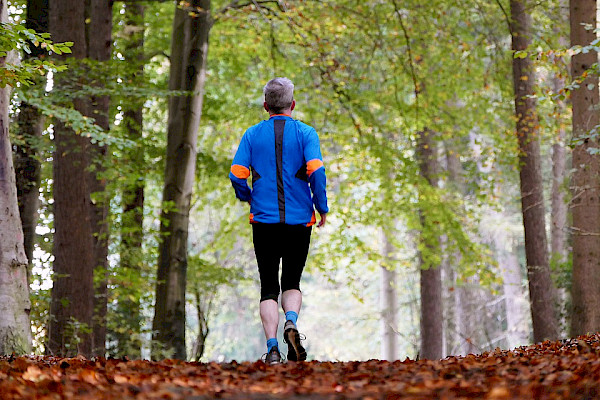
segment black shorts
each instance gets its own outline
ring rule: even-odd
[[[270,299],[277,301],[280,293],[292,289],[300,290],[300,278],[305,265],[309,248],[312,228],[301,225],[272,224],[252,223],[254,248],[260,277],[261,289],[261,302]],[[279,282],[279,270],[280,261],[282,259],[281,288]]]

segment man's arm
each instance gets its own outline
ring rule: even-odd
[[[242,138],[231,167],[229,175],[232,185],[235,191],[236,197],[242,201],[247,202],[251,202],[251,191],[247,183],[247,179],[250,175],[251,153],[250,144],[246,133]]]
[[[306,135],[304,150],[304,155],[307,165],[307,173],[310,186],[313,196],[313,204],[321,216],[321,220],[317,226],[324,226],[326,219],[326,214],[330,211],[327,203],[326,184],[326,176],[320,148],[319,138],[316,131],[312,130]]]

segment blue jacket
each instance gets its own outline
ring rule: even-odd
[[[242,201],[251,201],[250,222],[298,224],[311,225],[316,221],[314,207],[320,213],[327,213],[326,177],[320,147],[319,138],[315,129],[287,115],[273,115],[269,119],[252,126],[244,133],[232,164],[229,176],[236,193],[236,197]],[[247,183],[247,178],[252,174],[252,191]]]

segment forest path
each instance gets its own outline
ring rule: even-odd
[[[41,356],[0,358],[0,399],[175,399],[198,400],[216,398],[239,399],[433,399],[483,398],[488,399],[529,399],[600,398],[600,335],[590,335],[562,341],[541,343],[508,351],[501,350],[463,357],[449,357],[440,361],[410,360],[392,362],[373,360],[362,362],[318,362],[290,363],[267,367],[263,362],[189,363],[173,360],[154,362],[142,360],[88,360],[82,357],[65,359]]]

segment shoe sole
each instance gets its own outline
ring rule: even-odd
[[[286,333],[285,338],[284,338],[289,347],[288,354],[288,361],[305,361],[307,357],[306,350],[301,346],[300,341],[299,332],[295,329],[290,329],[284,333]]]

